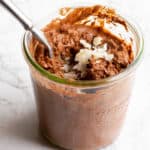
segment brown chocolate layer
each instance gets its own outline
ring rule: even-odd
[[[119,73],[124,69],[128,67],[128,66],[134,59],[133,51],[132,49],[132,45],[128,43],[124,40],[119,38],[104,28],[104,23],[117,23],[121,25],[125,28],[126,32],[128,32],[128,28],[126,22],[122,18],[117,15],[113,9],[108,8],[98,5],[99,6],[86,7],[82,7],[73,9],[69,8],[64,8],[60,11],[62,15],[67,15],[62,18],[64,19],[57,18],[50,22],[43,30],[54,52],[54,57],[50,59],[47,49],[40,43],[36,41],[38,40],[33,39],[32,44],[32,52],[36,60],[43,68],[56,75],[60,77],[65,78],[79,80],[96,80],[108,77],[113,76]],[[104,58],[95,58],[93,55],[88,61],[85,68],[78,70],[75,66],[80,62],[76,61],[76,56],[81,50],[86,48],[81,44],[81,40],[83,40],[90,44],[93,48],[93,41],[95,37],[101,37],[102,40],[99,46],[102,46],[103,44],[107,44],[107,53],[113,55],[112,60],[107,60]],[[98,25],[93,21],[89,26],[88,19],[86,22],[85,19],[89,17],[91,16],[98,17]],[[90,50],[94,50],[92,47]]]

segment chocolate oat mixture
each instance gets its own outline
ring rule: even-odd
[[[54,52],[54,55],[51,59],[49,56],[48,50],[41,44],[35,39],[32,40],[31,49],[33,55],[36,60],[43,68],[59,77],[64,78],[78,80],[96,80],[108,77],[113,76],[119,73],[129,65],[134,59],[133,43],[133,39],[126,23],[114,10],[103,6],[98,5],[98,6],[87,7],[73,8],[62,8],[60,11],[60,16],[52,21],[46,26],[43,30]]]

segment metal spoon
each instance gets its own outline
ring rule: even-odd
[[[27,18],[13,3],[9,0],[0,0],[0,4],[2,4],[2,6],[8,10],[17,20],[21,23],[25,30],[29,30],[34,36],[48,48],[50,57],[54,56],[53,55],[53,53],[52,49],[49,44],[43,32],[38,29],[35,27],[34,26],[30,19]]]

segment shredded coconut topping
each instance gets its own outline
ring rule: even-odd
[[[100,45],[102,42],[102,38],[100,37],[95,37],[93,41],[93,45],[96,46]]]
[[[90,44],[85,40],[81,39],[80,42],[81,45],[85,47],[83,48],[91,49],[91,44]]]
[[[74,69],[80,70],[81,71],[85,69],[87,64],[89,63],[89,60],[93,55],[95,59],[103,58],[108,61],[111,61],[114,57],[114,55],[112,54],[108,54],[107,51],[107,45],[106,43],[100,46],[99,47],[99,43],[100,45],[102,40],[101,37],[95,37],[93,41],[93,46],[86,41],[82,39],[81,38],[80,42],[84,47],[84,49],[80,49],[80,51],[76,54],[75,61],[79,62],[78,63],[78,64],[74,66]],[[95,49],[91,49],[92,46]]]

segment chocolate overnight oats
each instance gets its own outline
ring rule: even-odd
[[[140,36],[136,29],[119,15],[113,9],[99,5],[94,6],[73,8],[62,8],[58,17],[54,18],[46,27],[42,29],[46,36],[52,48],[54,54],[50,59],[48,50],[34,38],[29,43],[30,51],[25,53],[30,68],[37,104],[39,117],[40,127],[43,134],[51,142],[63,148],[77,150],[77,149],[88,150],[98,149],[112,143],[118,135],[122,126],[126,112],[132,88],[132,83],[134,79],[135,66],[141,56],[142,46]]]
[[[60,13],[61,17],[55,19],[43,29],[44,32],[54,52],[54,57],[50,58],[48,52],[43,45],[39,43],[35,40],[33,40],[33,48],[32,48],[36,61],[45,69],[59,77],[68,79],[79,80],[96,80],[108,77],[115,75],[119,73],[129,65],[134,59],[133,41],[133,36],[127,26],[126,22],[122,18],[117,15],[113,9],[108,8],[101,6],[95,6],[91,7],[83,7],[74,9],[72,8],[61,8]]]

